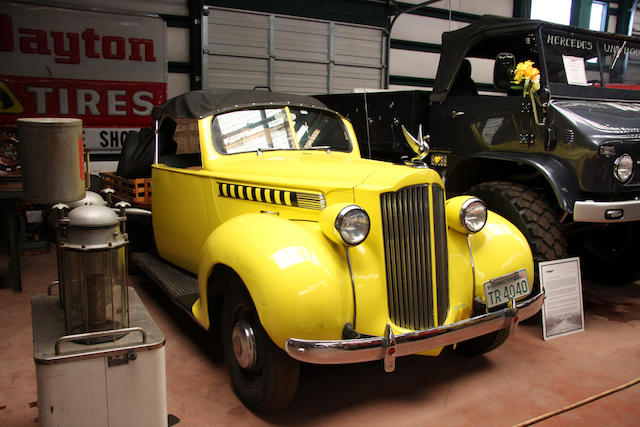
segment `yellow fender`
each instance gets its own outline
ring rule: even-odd
[[[481,296],[485,302],[484,288],[483,284],[489,280],[520,269],[525,268],[529,284],[533,285],[534,275],[534,265],[532,253],[527,240],[517,227],[496,213],[488,210],[487,222],[484,228],[479,232],[469,236],[473,259],[475,266],[475,296]]]
[[[262,325],[275,344],[283,348],[287,338],[293,337],[307,339],[340,339],[345,322],[352,322],[353,304],[350,277],[343,248],[325,237],[317,223],[287,220],[271,214],[246,214],[231,219],[217,228],[206,240],[202,248],[198,278],[200,289],[200,297],[193,307],[194,316],[206,329],[210,326],[207,289],[210,275],[216,265],[226,265],[239,275],[251,296]]]
[[[529,282],[533,284],[534,274],[534,266],[532,254],[527,240],[518,228],[501,216],[492,211],[488,211],[486,223],[482,230],[477,233],[469,233],[461,223],[460,214],[462,205],[473,196],[456,196],[447,200],[446,205],[447,222],[449,227],[450,265],[457,265],[459,270],[465,271],[472,266],[467,263],[473,262],[475,276],[470,278],[475,281],[475,287],[466,288],[472,292],[470,300],[465,293],[460,291],[459,287],[466,279],[456,279],[455,285],[452,289],[452,295],[458,295],[457,301],[471,300],[476,296],[480,296],[485,302],[484,283],[489,280],[520,269],[525,268]],[[462,315],[467,316],[472,315],[471,311],[467,311]],[[468,239],[468,243],[461,240],[463,236]],[[471,258],[469,258],[469,246],[471,250]],[[456,259],[451,263],[453,255]],[[454,275],[450,272],[452,279]]]

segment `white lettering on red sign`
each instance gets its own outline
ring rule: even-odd
[[[79,64],[83,53],[86,58],[100,58],[114,60],[122,60],[156,62],[156,58],[154,54],[154,43],[153,39],[131,38],[108,35],[100,35],[92,28],[87,28],[81,33],[74,32],[48,31],[42,29],[26,28],[21,27],[14,30],[13,20],[10,15],[0,13],[0,52],[14,52],[17,48],[21,53],[43,55],[55,55],[55,63],[68,64]]]

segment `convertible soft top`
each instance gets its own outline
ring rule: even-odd
[[[200,90],[190,92],[174,97],[161,106],[154,107],[153,112],[154,119],[158,119],[163,116],[168,116],[174,118],[192,118],[199,119],[210,115],[252,106],[279,105],[288,105],[306,108],[328,109],[323,103],[313,97],[259,90]]]

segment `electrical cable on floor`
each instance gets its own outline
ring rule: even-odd
[[[532,425],[546,419],[579,407],[604,397],[640,383],[640,377],[639,377],[631,381],[618,387],[606,391],[560,409],[542,415],[523,422],[514,426],[515,427],[523,427]]]

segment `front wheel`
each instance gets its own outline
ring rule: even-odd
[[[509,336],[509,332],[506,330],[500,330],[465,341],[461,342],[456,345],[456,351],[457,351],[467,356],[473,356],[489,352],[495,349],[504,343]]]
[[[250,409],[256,412],[270,412],[286,406],[292,399],[296,391],[300,372],[300,363],[290,357],[273,343],[262,327],[252,301],[247,291],[242,286],[235,286],[230,289],[225,298],[222,311],[222,335],[225,360],[229,371],[234,390],[239,399]]]

